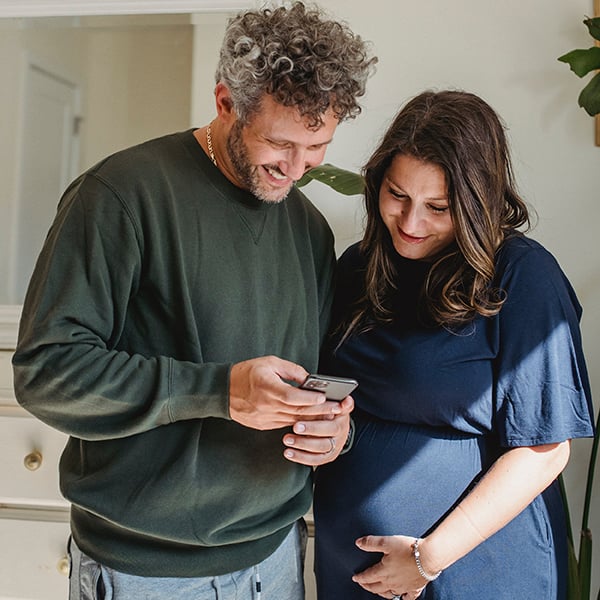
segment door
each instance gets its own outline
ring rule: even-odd
[[[76,85],[55,74],[29,63],[25,77],[25,93],[21,131],[21,159],[19,163],[19,181],[16,211],[16,230],[13,259],[13,303],[18,304],[22,303],[31,273],[49,227],[54,216],[59,198],[74,175],[78,164],[77,113],[78,90]]]

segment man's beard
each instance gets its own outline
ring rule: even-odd
[[[242,135],[243,125],[238,119],[233,126],[227,140],[226,146],[229,158],[235,171],[235,175],[243,187],[248,190],[261,201],[275,203],[279,202],[285,199],[291,189],[292,185],[285,189],[270,188],[260,177],[260,167],[252,165],[249,158],[247,148],[243,140]],[[274,165],[273,169],[278,169]]]

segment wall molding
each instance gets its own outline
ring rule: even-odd
[[[255,6],[256,2],[251,0],[106,0],[3,0],[0,6],[0,17],[35,17],[60,16],[98,15],[152,13],[156,14],[218,12],[236,11],[242,9]]]

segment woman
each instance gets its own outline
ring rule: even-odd
[[[332,334],[323,356],[321,372],[357,378],[354,445],[334,463],[318,468],[315,487],[316,571],[319,596],[322,600],[383,598],[547,600],[566,598],[566,523],[556,478],[567,464],[571,438],[593,436],[591,397],[579,330],[580,304],[557,262],[542,246],[517,231],[530,225],[527,207],[516,192],[503,125],[491,107],[475,95],[459,91],[423,92],[401,109],[365,168],[367,223],[364,239],[341,256]]]

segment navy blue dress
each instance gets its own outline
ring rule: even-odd
[[[424,536],[453,508],[503,452],[512,447],[540,445],[593,435],[593,411],[579,328],[581,309],[573,290],[554,258],[538,243],[520,235],[507,241],[498,255],[496,286],[506,291],[507,299],[497,317],[479,319],[455,332],[423,324],[417,315],[419,291],[429,268],[427,263],[395,257],[399,288],[393,299],[395,322],[349,337],[337,351],[325,349],[320,372],[357,378],[354,445],[333,463],[317,468],[314,507],[316,530],[315,568],[319,600],[363,600],[378,598],[351,581],[352,576],[378,561],[380,556],[359,551],[353,542],[366,534]],[[550,600],[566,598],[567,560],[565,518],[558,486],[555,482],[504,528],[442,573],[420,596],[427,600],[493,599],[498,600]],[[340,259],[333,327],[346,317],[349,305],[364,291],[364,260],[355,244]],[[338,343],[334,334],[330,348]]]

